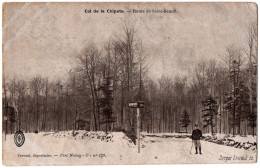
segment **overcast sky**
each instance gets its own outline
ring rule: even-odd
[[[192,66],[202,60],[217,59],[226,54],[226,47],[235,44],[245,48],[247,27],[251,22],[256,21],[257,11],[256,5],[252,3],[149,3],[123,3],[119,4],[113,3],[16,3],[4,4],[3,19],[3,51],[4,73],[8,79],[15,77],[27,79],[39,74],[50,79],[64,78],[75,64],[75,55],[81,51],[88,42],[93,41],[101,47],[111,37],[122,30],[123,19],[128,17],[132,20],[134,20],[138,38],[142,39],[143,45],[151,63],[149,76],[159,77],[163,74],[173,77],[180,74],[187,74]],[[175,8],[179,13],[169,14],[86,14],[84,9],[105,9],[121,9],[125,10],[130,9],[173,9]]]

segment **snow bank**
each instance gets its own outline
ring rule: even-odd
[[[70,131],[52,132],[51,133],[49,132],[44,134],[43,136],[49,136],[57,138],[75,139],[76,140],[91,140],[96,142],[98,141],[113,142],[113,135],[110,133],[108,133],[100,131],[95,132],[93,131],[78,130],[76,131]]]
[[[239,135],[237,135],[234,137],[228,134],[217,134],[213,136],[209,134],[204,134],[203,140],[221,145],[224,145],[233,147],[241,149],[250,150],[256,152],[257,148],[257,141],[256,143],[257,138],[252,136],[253,135],[249,135],[245,137],[243,137]]]
[[[182,139],[187,138],[191,138],[191,134],[185,133],[152,133],[142,132],[141,134],[144,136],[150,137],[154,137],[167,138],[184,138]]]

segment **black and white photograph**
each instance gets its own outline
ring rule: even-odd
[[[2,163],[6,166],[64,166],[97,165],[151,165],[174,164],[212,164],[257,163],[257,136],[258,128],[257,115],[258,25],[257,21],[258,9],[257,4],[252,2],[119,2],[5,2],[2,6]]]

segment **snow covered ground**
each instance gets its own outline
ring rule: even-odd
[[[250,135],[244,136],[236,135],[234,138],[232,135],[226,134],[216,134],[213,136],[210,134],[203,134],[202,140],[218,144],[232,147],[237,148],[248,150],[252,150],[252,151],[256,152],[257,148],[257,137],[255,136]],[[153,137],[170,138],[168,137],[175,138],[191,138],[191,134],[185,133],[157,133],[155,134],[143,133],[143,135]]]
[[[257,137],[255,136],[253,137],[252,135],[242,136],[236,135],[234,138],[232,135],[222,134],[217,133],[217,134],[213,136],[216,137],[217,139],[221,139],[226,138],[232,139],[237,142],[248,142],[252,143],[256,142]],[[212,136],[211,134],[203,134],[203,136]]]
[[[55,133],[53,132],[35,134],[33,133],[25,133],[26,140],[22,147],[15,147],[13,135],[7,135],[7,139],[3,141],[3,164],[6,165],[84,165],[88,164],[92,165],[113,164],[167,164],[202,163],[251,163],[256,162],[256,151],[241,149],[205,141],[201,141],[202,145],[202,155],[194,155],[195,151],[193,147],[191,155],[190,152],[192,143],[189,137],[184,138],[178,134],[152,134],[142,133],[141,140],[141,152],[137,153],[137,147],[123,132],[113,132],[107,135],[103,132],[95,132],[79,131],[75,132],[71,131]]]

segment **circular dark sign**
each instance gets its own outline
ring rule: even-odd
[[[14,136],[14,141],[17,147],[21,147],[24,143],[25,141],[25,137],[22,131],[17,131]]]

